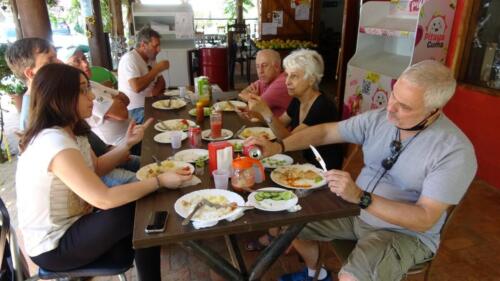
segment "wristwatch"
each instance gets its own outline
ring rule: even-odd
[[[358,204],[361,209],[366,209],[372,202],[371,193],[367,192],[368,191],[363,191],[363,193]]]

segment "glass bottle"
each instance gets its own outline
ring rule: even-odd
[[[196,123],[201,126],[202,126],[204,119],[204,104],[201,102],[197,102],[196,105]]]

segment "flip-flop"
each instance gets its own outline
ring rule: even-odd
[[[267,239],[269,244],[266,245],[261,243],[259,239],[260,237],[254,240],[248,241],[245,245],[245,249],[248,251],[260,251],[267,247],[273,240],[275,237],[267,233],[262,236],[266,236],[266,240]]]

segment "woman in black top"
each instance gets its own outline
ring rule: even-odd
[[[248,102],[250,113],[257,113],[268,125],[279,139],[283,139],[292,134],[311,126],[323,123],[337,121],[337,110],[333,103],[323,94],[319,90],[319,84],[323,75],[324,65],[322,57],[315,51],[302,49],[293,52],[283,60],[286,76],[286,84],[289,94],[293,98],[287,109],[287,111],[277,118],[273,114],[270,108],[259,96],[251,95]],[[317,147],[326,164],[328,170],[341,168],[343,158],[341,147],[337,144]],[[271,228],[268,234],[262,236],[257,240],[249,242],[246,246],[246,250],[259,250],[268,245],[271,241],[279,232],[279,228]],[[305,159],[310,163],[320,167],[311,150],[308,149],[303,151]]]
[[[283,63],[287,77],[286,82],[288,93],[293,98],[286,112],[282,114],[279,118],[274,117],[270,109],[265,102],[261,100],[258,96],[252,96],[249,101],[249,111],[260,114],[278,138],[283,139],[290,135],[307,127],[323,123],[337,121],[337,111],[335,105],[323,94],[319,90],[318,86],[323,75],[324,64],[320,55],[316,51],[301,49],[293,52],[285,58]],[[325,161],[328,169],[340,169],[342,164],[342,153],[340,145],[327,145],[318,147],[319,152]],[[319,165],[310,149],[304,151],[304,157],[312,164],[319,166]]]

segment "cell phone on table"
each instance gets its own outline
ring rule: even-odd
[[[145,233],[160,233],[165,231],[168,218],[169,214],[168,211],[156,211],[153,213],[151,213],[150,217],[149,222],[145,229]]]

